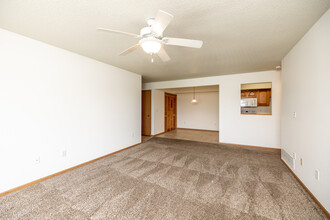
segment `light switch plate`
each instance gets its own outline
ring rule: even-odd
[[[319,181],[320,177],[320,173],[319,170],[316,169],[315,172],[315,179]]]
[[[40,156],[37,156],[35,159],[35,164],[39,164],[40,162]]]

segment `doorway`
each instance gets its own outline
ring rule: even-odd
[[[181,139],[213,143],[219,143],[219,85],[209,85],[207,86],[172,88],[159,90],[159,94],[158,99],[164,100],[160,110],[158,107],[158,112],[163,114],[158,114],[159,120],[158,118],[154,120],[155,126],[163,128],[162,132],[166,132],[163,134],[159,134],[158,137],[163,137],[177,139]],[[157,102],[157,106],[160,106],[161,102]],[[171,106],[171,100],[172,98],[173,106]],[[172,111],[173,113],[172,117],[170,116]]]
[[[165,93],[165,132],[169,131],[174,130],[177,128],[177,95],[172,94],[168,93]]]

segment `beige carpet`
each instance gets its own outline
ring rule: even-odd
[[[233,147],[216,144],[161,138],[153,138],[143,144],[32,186],[0,198],[0,219],[7,219],[314,219],[326,219],[325,215],[311,199],[281,162],[279,152]]]
[[[217,131],[210,131],[196,130],[176,129],[175,130],[169,131],[156,137],[163,137],[172,139],[176,139],[187,140],[203,142],[212,143],[219,143],[219,132]]]

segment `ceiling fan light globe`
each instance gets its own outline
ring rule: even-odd
[[[158,53],[162,46],[161,41],[155,38],[144,38],[146,39],[141,39],[139,43],[144,51],[149,54],[154,54]]]

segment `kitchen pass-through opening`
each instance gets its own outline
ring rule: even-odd
[[[265,83],[257,83],[245,84],[241,84],[241,101],[240,99],[241,114],[256,115],[271,115],[272,113],[272,94],[271,92],[272,88],[272,84],[271,82],[267,82]]]

